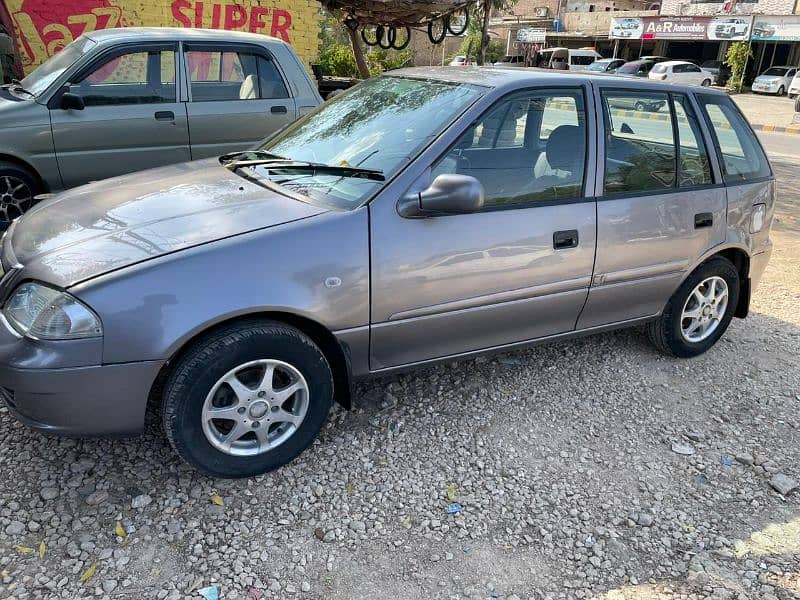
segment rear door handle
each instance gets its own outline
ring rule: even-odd
[[[270,108],[270,112],[276,114],[285,114],[289,111],[287,111],[287,107],[282,105],[277,105],[279,106],[273,106]]]
[[[577,247],[579,242],[578,230],[566,230],[564,231],[558,231],[553,234],[553,245],[554,249],[564,249]]]
[[[157,111],[154,116],[156,120],[163,121],[174,121],[175,116],[173,111]]]
[[[694,219],[694,223],[695,229],[710,227],[713,225],[713,214],[707,212],[705,213],[701,213],[695,214]]]

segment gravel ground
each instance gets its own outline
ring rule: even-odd
[[[653,350],[639,330],[621,331],[494,357],[449,364],[360,386],[355,412],[336,409],[318,442],[291,466],[249,481],[217,481],[198,476],[177,459],[155,425],[140,440],[57,440],[24,429],[0,409],[0,598],[200,598],[213,585],[224,599],[293,598],[506,598],[800,598],[800,490],[787,491],[800,476],[800,219],[800,189],[792,163],[777,164],[784,192],[775,229],[775,254],[746,321],[735,320],[722,342],[704,356],[690,361],[665,358]],[[464,509],[452,515],[445,510],[455,501]]]

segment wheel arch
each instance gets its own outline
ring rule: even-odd
[[[4,153],[0,151],[0,162],[7,162],[12,163],[30,172],[35,178],[43,192],[48,192],[49,188],[46,183],[37,170],[28,162],[14,155]]]
[[[721,249],[715,249],[704,255],[700,261],[691,269],[686,272],[684,279],[702,265],[716,257],[723,257],[732,263],[738,272],[740,281],[740,292],[734,316],[738,318],[744,318],[749,314],[750,292],[750,280],[749,276],[750,268],[750,257],[745,248],[738,246],[729,246]]]
[[[188,349],[192,344],[222,328],[237,322],[270,320],[295,327],[313,340],[324,354],[330,365],[332,371],[334,384],[334,401],[349,410],[351,406],[352,379],[351,372],[350,351],[346,344],[341,342],[323,325],[312,319],[289,312],[275,311],[264,311],[234,316],[212,324],[196,332],[190,337],[182,341],[165,362],[153,383],[148,399],[148,411],[160,404],[164,385],[173,365]]]

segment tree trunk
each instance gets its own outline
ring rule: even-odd
[[[358,37],[357,31],[347,27],[348,34],[349,34],[357,67],[361,78],[366,79],[370,77],[369,69],[361,46]]]
[[[481,41],[478,62],[479,65],[485,65],[486,53],[489,40],[488,31],[491,8],[491,0],[484,0],[483,5],[483,20]]]

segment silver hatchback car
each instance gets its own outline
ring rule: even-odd
[[[159,405],[168,437],[180,456],[206,474],[224,477],[252,476],[281,466],[301,453],[320,431],[335,400],[349,407],[352,380],[444,360],[644,323],[658,350],[688,358],[712,348],[734,317],[743,317],[770,255],[775,186],[769,162],[750,126],[724,92],[641,81],[514,69],[405,69],[369,80],[335,98],[250,151],[138,173],[84,186],[50,199],[14,222],[3,239],[0,291],[0,386],[9,410],[28,426],[68,435],[136,434],[142,430],[148,399]]]

